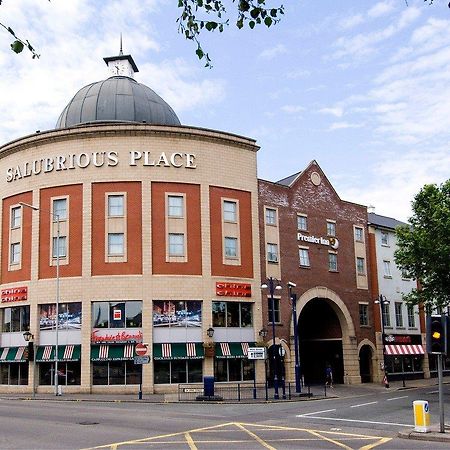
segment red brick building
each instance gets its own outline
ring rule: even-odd
[[[269,380],[273,378],[274,365],[277,369],[279,377],[286,376],[286,380],[293,380],[294,354],[294,333],[291,304],[287,284],[291,282],[297,284],[292,293],[298,294],[296,303],[301,374],[307,383],[324,382],[326,365],[332,365],[335,382],[356,383],[373,380],[377,369],[372,309],[372,297],[368,269],[367,207],[341,200],[316,161],[312,161],[305,170],[277,182],[259,181],[259,200],[262,280],[272,277],[283,289],[274,291],[274,299],[276,362],[273,355],[272,314],[272,298],[267,289],[263,291],[263,318],[263,322],[268,331],[267,340],[269,347]]]

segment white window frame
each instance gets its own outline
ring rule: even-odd
[[[223,200],[223,218],[224,222],[237,223],[237,203],[236,201],[228,200]]]
[[[391,269],[391,261],[389,260],[383,260],[384,276],[386,278],[392,278]]]
[[[109,217],[124,217],[125,213],[125,195],[121,194],[108,194],[107,200],[108,216]],[[121,199],[122,203],[121,205],[119,204],[113,204],[113,200],[118,200],[116,199]]]
[[[299,247],[299,263],[300,267],[310,267],[309,248],[301,247]]]
[[[265,212],[265,221],[266,225],[276,226],[277,224],[277,210],[273,208],[270,208],[266,207]]]
[[[356,227],[355,226],[354,231],[355,240],[359,242],[364,242],[364,232],[362,227]]]
[[[407,310],[408,324],[408,328],[416,328],[416,322],[414,306],[412,305],[407,305]]]
[[[167,196],[167,213],[168,217],[173,218],[183,218],[184,216],[184,208],[185,210],[184,201],[184,196],[181,195],[169,194]],[[176,200],[181,202],[181,204],[171,204],[171,202]]]
[[[369,318],[368,303],[359,303],[359,320],[360,326],[369,326]],[[363,312],[362,314],[362,310],[364,310]]]
[[[403,319],[403,303],[401,302],[395,302],[395,311],[396,327],[402,328],[403,326],[404,328]]]
[[[68,214],[67,208],[68,206],[68,199],[66,198],[55,198],[53,199],[52,200],[52,208],[53,220],[55,223],[58,219],[61,222],[67,220]],[[64,202],[65,208],[63,209],[58,210],[57,205],[63,204]]]
[[[381,245],[384,246],[389,246],[389,233],[386,231],[380,231],[381,239]]]
[[[272,243],[267,243],[267,261],[271,263],[277,263],[279,262],[278,255],[278,244]]]
[[[224,239],[224,246],[225,258],[231,258],[233,259],[238,258],[238,238],[229,236],[225,236]],[[230,246],[231,242],[232,243],[234,244]],[[230,251],[230,250],[235,250],[231,252]]]
[[[66,236],[59,236],[59,240],[57,236],[52,237],[52,258],[55,259],[58,257],[57,252],[59,250],[59,254],[59,258],[65,258],[67,255],[67,240]],[[58,244],[59,249],[58,249],[57,250],[57,245],[56,243],[58,239],[59,241],[59,246]]]
[[[382,310],[383,318],[383,322],[386,327],[391,327],[390,312],[390,304],[388,303],[382,303]]]
[[[184,233],[168,233],[168,247],[169,257],[185,257],[185,237]]]
[[[125,253],[125,238],[124,233],[108,233],[108,256],[123,256]],[[112,242],[113,240],[117,238],[121,237],[121,242]]]
[[[10,224],[12,229],[19,228],[21,227],[22,221],[22,207],[20,206],[16,206],[11,208],[11,224]]]
[[[308,229],[308,219],[307,215],[303,214],[297,214],[297,229],[301,231],[307,231]],[[302,226],[304,223],[304,227]]]
[[[358,275],[366,275],[365,264],[365,258],[361,257],[357,257],[356,259],[357,267],[357,271]]]
[[[10,244],[10,263],[11,265],[15,265],[20,264],[21,258],[21,243],[19,242],[15,242]]]
[[[337,272],[338,270],[338,257],[337,253],[332,252],[328,252],[328,270],[331,272]]]
[[[327,235],[328,236],[336,236],[336,223],[335,221],[327,220],[326,223],[327,231],[326,229]]]

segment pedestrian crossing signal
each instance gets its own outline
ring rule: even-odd
[[[433,354],[447,354],[447,317],[443,315],[433,315],[427,317],[427,352]]]

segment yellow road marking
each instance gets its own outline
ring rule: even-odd
[[[197,447],[194,442],[189,432],[186,432],[184,435],[188,444],[190,449],[193,450],[198,450]]]
[[[323,436],[319,433],[312,430],[308,430],[309,433],[314,435],[334,444],[343,448],[347,450],[353,450],[352,448],[340,442],[330,438]]]
[[[369,444],[360,448],[359,450],[370,450],[376,447],[392,440],[392,438],[381,438],[380,440],[372,444]]]
[[[276,450],[276,449],[268,444],[258,436],[245,428],[242,424],[238,423],[235,423],[236,426],[251,436],[259,443],[266,448],[272,450]]]

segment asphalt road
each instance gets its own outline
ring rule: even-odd
[[[295,402],[248,404],[161,404],[132,402],[110,403],[91,401],[0,400],[0,449],[77,449],[98,447],[115,449],[231,449],[334,449],[338,448],[355,449],[422,449],[427,447],[435,449],[449,449],[449,443],[427,443],[419,441],[399,439],[396,434],[401,430],[413,427],[412,401],[418,399],[429,400],[433,424],[438,422],[437,387],[428,387],[401,391],[350,389],[339,391],[340,398]],[[448,406],[450,397],[450,387],[446,386],[445,398]]]

